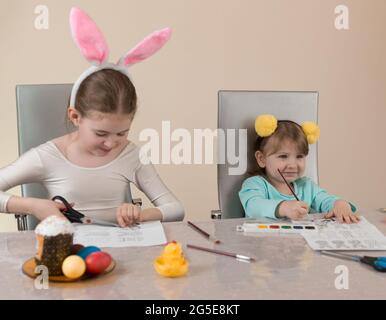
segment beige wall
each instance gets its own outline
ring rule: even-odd
[[[385,168],[386,70],[386,1],[339,0],[177,0],[47,1],[8,0],[2,2],[0,25],[1,52],[0,75],[1,116],[0,121],[0,166],[5,166],[17,157],[17,134],[14,90],[16,84],[72,82],[87,65],[72,42],[68,24],[68,14],[71,6],[76,5],[88,12],[102,29],[111,49],[110,57],[113,61],[148,33],[163,26],[170,26],[175,30],[172,39],[162,51],[151,59],[132,68],[131,73],[140,98],[140,108],[130,137],[136,142],[141,129],[151,127],[160,129],[162,120],[170,120],[173,128],[217,128],[217,90],[224,89],[268,90],[317,90],[320,94],[319,117],[322,133],[319,145],[319,168],[321,186],[354,202],[363,208],[376,208],[386,205],[385,194],[386,172]],[[157,168],[167,184],[184,204],[190,219],[208,219],[210,210],[217,207],[216,165],[162,165]],[[350,15],[350,30],[339,31],[334,28],[334,8],[340,4],[348,5]],[[50,15],[49,29],[42,31],[34,29],[34,7],[40,4],[48,5]],[[0,219],[0,231],[16,230],[13,216],[2,215]]]

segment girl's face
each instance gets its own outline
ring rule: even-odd
[[[266,174],[268,179],[272,184],[276,185],[285,183],[279,173],[278,168],[285,178],[289,183],[293,182],[299,178],[303,176],[305,170],[306,158],[306,154],[299,153],[298,149],[296,145],[293,141],[289,140],[284,140],[279,149],[275,153],[271,154],[266,154],[259,151],[255,152],[255,156],[258,164],[261,168],[265,168]]]
[[[73,113],[69,112],[71,120],[78,129],[78,136],[85,150],[96,156],[106,156],[111,152],[120,147],[127,142],[127,137],[132,121],[132,116],[128,115],[104,113],[97,111],[92,111],[88,117],[82,117],[76,109],[73,109]]]

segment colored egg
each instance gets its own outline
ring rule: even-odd
[[[84,274],[86,270],[86,266],[85,262],[82,258],[77,255],[70,255],[63,261],[62,266],[62,271],[65,276],[71,279],[75,279],[79,278]]]
[[[93,274],[99,274],[105,271],[110,264],[112,260],[111,255],[106,252],[98,251],[100,252],[94,252],[87,256],[86,260],[85,258],[86,268],[87,272]]]
[[[80,250],[84,248],[85,247],[81,244],[73,244],[71,248],[71,254],[73,255],[77,254]]]
[[[94,252],[98,252],[102,250],[101,249],[95,246],[87,246],[80,250],[77,254],[79,256],[85,260],[87,257],[89,255]]]

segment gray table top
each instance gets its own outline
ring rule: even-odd
[[[377,272],[367,265],[320,255],[309,248],[304,239],[299,235],[292,234],[284,235],[275,235],[271,234],[248,236],[236,231],[236,225],[242,223],[243,219],[230,219],[196,222],[199,226],[223,241],[221,245],[214,245],[183,222],[164,223],[164,228],[168,241],[175,240],[182,243],[184,252],[190,264],[188,275],[181,278],[163,278],[156,273],[153,267],[153,260],[162,252],[162,247],[158,246],[137,248],[109,248],[105,250],[111,254],[117,263],[115,270],[109,274],[93,279],[69,283],[50,283],[48,289],[37,289],[34,280],[24,275],[21,270],[22,263],[35,254],[35,234],[31,231],[0,234],[0,299],[195,299],[382,299],[386,299],[386,273]],[[232,258],[186,248],[187,243],[220,249],[250,256],[256,257],[257,261],[253,263],[242,262]],[[374,210],[363,213],[366,218],[377,227],[382,233],[386,234],[386,215]],[[336,273],[336,267],[341,265],[348,267],[348,289],[337,289],[334,284],[341,273]],[[385,252],[371,251],[367,255],[385,255]]]

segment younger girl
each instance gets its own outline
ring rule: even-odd
[[[107,63],[108,49],[103,37],[93,21],[85,13],[73,7],[70,18],[73,36],[83,55],[95,65],[86,70],[75,83],[72,90],[68,115],[69,119],[76,128],[74,132],[47,142],[28,151],[12,164],[0,170],[0,212],[32,214],[40,220],[50,215],[62,216],[60,209],[64,209],[63,204],[54,201],[34,198],[23,198],[4,193],[14,186],[27,183],[38,182],[45,186],[50,198],[58,194],[74,204],[75,209],[90,217],[118,223],[123,227],[139,221],[156,220],[168,221],[183,220],[184,210],[180,203],[164,184],[151,164],[143,164],[139,155],[139,148],[127,139],[128,133],[137,109],[136,91],[126,71],[129,65],[145,59],[163,46],[170,36],[170,29],[165,29],[152,34],[122,58],[118,64]],[[139,206],[124,202],[130,183],[134,183],[151,201],[156,207],[141,210]]]
[[[245,180],[239,193],[240,200],[248,217],[259,218],[257,217],[302,219],[307,215],[310,208],[317,212],[328,212],[326,218],[336,217],[339,222],[354,223],[359,221],[358,216],[354,215],[356,208],[348,202],[329,194],[318,186],[309,177],[303,177],[306,163],[306,157],[309,151],[308,144],[315,143],[319,136],[319,128],[313,122],[306,122],[301,126],[294,122],[287,120],[277,120],[271,115],[262,115],[256,118],[255,128],[258,135],[255,146],[255,156],[257,163],[258,174]],[[291,186],[300,201],[296,200],[280,174],[280,172]]]

